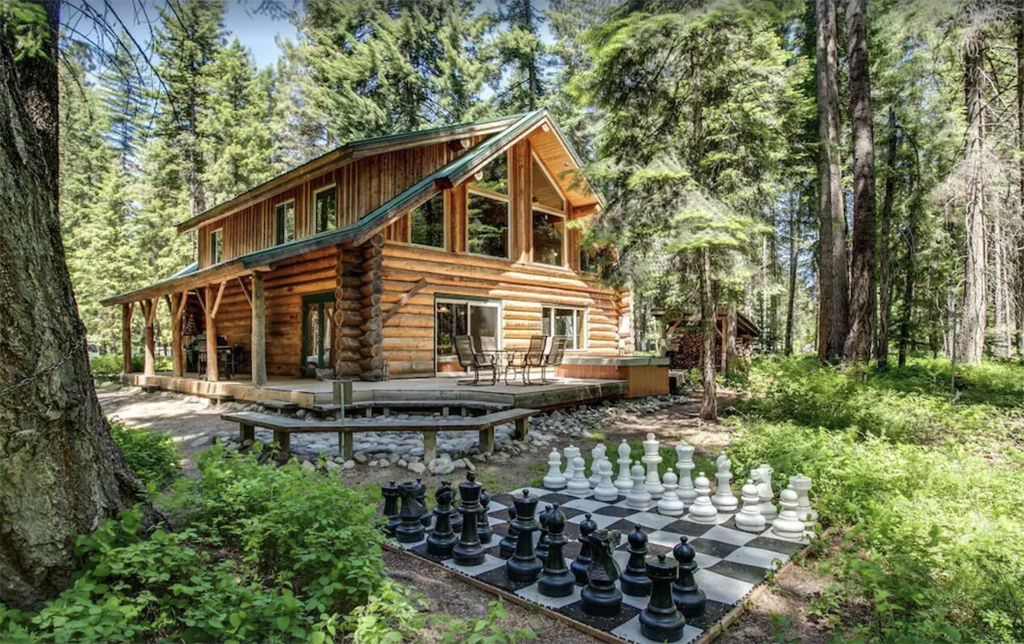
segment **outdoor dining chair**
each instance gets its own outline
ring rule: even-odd
[[[546,375],[546,368],[553,368],[553,377],[555,371],[563,362],[567,340],[567,336],[554,336],[551,340],[548,352],[546,353],[541,374],[541,382],[548,385],[551,381],[547,380]]]
[[[505,381],[508,385],[508,376],[510,370],[514,378],[517,371],[521,371],[524,386],[531,385],[530,374],[530,370],[534,368],[543,368],[548,337],[541,335],[535,335],[530,337],[530,342],[527,350],[523,355],[522,359],[518,363],[510,362],[505,371]]]
[[[491,369],[491,386],[497,383],[497,368],[493,354],[488,356],[474,346],[473,338],[467,335],[455,336],[455,347],[459,363],[464,369],[473,371],[474,376],[473,380],[459,380],[458,385],[480,385],[480,370]]]

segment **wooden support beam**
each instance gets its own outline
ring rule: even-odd
[[[175,377],[183,377],[185,368],[182,341],[182,315],[185,307],[185,303],[188,294],[186,293],[179,293],[171,295],[172,327],[172,343],[171,347],[172,355],[172,375]]]
[[[132,344],[131,329],[132,317],[134,305],[130,303],[122,304],[122,339],[123,373],[133,373],[132,358]]]
[[[257,272],[252,275],[251,322],[251,372],[253,385],[261,387],[267,384],[266,353],[266,324],[264,282],[263,274]]]
[[[210,313],[210,309],[206,307],[206,343],[207,349],[206,372],[206,379],[211,382],[219,382],[219,375],[217,345],[217,339],[216,316]],[[212,302],[215,298],[213,285],[208,285],[205,290],[207,303]]]
[[[218,311],[224,294],[227,282],[226,281],[220,283],[216,298],[215,299],[214,304],[210,313],[211,317],[216,317]]]
[[[245,297],[250,307],[252,307],[253,303],[252,298],[241,276],[235,279],[237,279],[243,294]]]
[[[186,290],[185,292],[178,294],[178,305],[173,309],[174,313],[174,320],[179,323],[182,319],[187,306],[187,303],[190,292]]]
[[[197,300],[198,300],[203,311],[204,315],[208,315],[208,310],[206,305],[205,298],[201,296],[198,290],[193,292],[195,292]],[[208,296],[211,287],[207,287],[206,290]]]
[[[154,325],[155,313],[157,306],[157,300],[144,300],[142,303],[145,323],[144,330],[144,374],[148,376],[155,376],[155,340]]]
[[[382,314],[382,322],[385,324],[404,306],[418,293],[427,286],[427,281],[425,277],[421,277],[420,280],[413,285],[388,311]]]

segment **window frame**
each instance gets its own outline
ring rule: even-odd
[[[511,247],[514,235],[513,226],[513,220],[511,210],[511,196],[482,189],[475,189],[469,186],[467,189],[466,210],[465,214],[466,218],[466,254],[474,256],[498,260],[511,261],[512,250]],[[469,212],[469,195],[473,194],[505,203],[506,227],[508,231],[506,243],[506,255],[502,257],[480,253],[470,251],[469,237],[470,233]],[[512,187],[510,178],[510,193]]]
[[[532,193],[530,196],[531,207],[540,209],[551,214],[567,215],[568,211],[568,200],[564,192],[559,184],[551,174],[546,167],[535,150],[531,149],[531,158],[540,168],[560,197],[563,203],[563,209],[560,210],[534,203]],[[532,188],[532,180],[531,182],[531,190]]]
[[[410,209],[407,215],[407,244],[413,247],[445,252],[449,251],[449,218],[447,215],[450,207],[449,200],[449,191],[445,190],[438,193],[442,196],[442,234],[443,238],[441,246],[432,246],[413,242],[412,229],[412,215],[413,211],[427,203],[438,195],[433,195],[428,199],[414,208]],[[468,198],[467,200],[467,237],[468,235]],[[468,237],[467,239],[467,250],[468,248]]]
[[[567,346],[565,351],[586,351],[589,343],[587,333],[589,326],[589,307],[567,306],[552,304],[542,304],[541,327],[541,334],[543,335],[543,326],[545,317],[550,317],[550,327],[552,332],[548,337],[554,337],[554,312],[559,309],[573,311],[573,323],[576,327],[578,320],[581,328],[575,328],[575,336],[578,340],[578,346],[574,348]],[[545,310],[550,311],[549,316],[545,316]],[[580,313],[582,314],[578,319],[575,313]]]
[[[497,312],[496,344],[501,349],[504,345],[504,302],[500,299],[470,296],[464,296],[444,294],[435,294],[434,305],[434,323],[433,348],[435,368],[435,376],[439,364],[443,362],[454,362],[458,360],[457,354],[446,356],[437,356],[437,305],[442,304],[456,305],[467,304],[467,332],[470,332],[469,325],[470,307],[495,308]]]
[[[224,260],[224,226],[220,226],[209,231],[208,240],[208,258],[210,266],[214,266],[223,262]],[[220,239],[220,247],[221,251],[218,257],[214,257],[218,246],[215,240],[219,233]]]
[[[294,197],[274,204],[274,246],[282,245],[298,239],[296,225],[297,221],[295,205],[296,201]],[[292,229],[293,235],[292,239],[282,240],[281,219],[278,215],[279,209],[289,204],[293,205],[292,211],[293,223]]]
[[[534,202],[532,191],[533,186],[531,180],[531,193],[530,197],[531,215],[530,259],[531,263],[543,266],[566,269],[569,267],[568,248],[568,199],[558,183],[551,174],[541,160],[536,151],[531,149],[531,161],[538,165],[563,202],[563,210],[556,209]],[[561,217],[563,221],[561,264],[551,264],[537,261],[535,257],[535,246],[533,242],[533,215],[534,211],[549,215]]]
[[[338,206],[337,183],[333,183],[317,189],[313,191],[310,203],[310,219],[313,223],[313,235],[328,232],[337,229],[339,221],[338,216]],[[335,213],[335,227],[330,229],[318,230],[319,224],[316,209],[318,195],[328,191],[334,191],[335,202],[334,207]]]

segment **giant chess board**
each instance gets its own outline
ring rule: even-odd
[[[508,508],[514,496],[521,496],[524,489],[539,499],[540,507],[557,503],[568,519],[565,530],[569,543],[563,551],[568,565],[581,549],[579,525],[588,513],[600,529],[619,531],[624,535],[613,555],[621,568],[625,568],[628,557],[625,536],[638,524],[648,536],[649,557],[664,553],[669,557],[683,535],[696,552],[697,582],[708,598],[701,617],[687,619],[682,643],[692,642],[722,619],[758,586],[764,583],[770,571],[776,570],[808,542],[773,537],[770,527],[760,534],[741,531],[735,528],[734,513],[720,512],[715,525],[689,521],[688,516],[672,517],[659,514],[654,504],[648,512],[627,507],[625,495],[621,495],[613,502],[596,501],[592,492],[579,494],[535,488],[523,488],[490,497],[488,520],[494,532],[483,564],[469,567],[457,566],[451,558],[438,558],[428,554],[425,540],[413,543],[392,542],[402,549],[567,616],[571,619],[635,644],[655,644],[641,634],[639,616],[650,598],[624,595],[621,613],[612,617],[596,617],[583,611],[580,593],[582,586],[577,585],[571,596],[560,598],[547,597],[538,592],[537,583],[519,583],[508,578],[505,567],[506,561],[498,557],[498,544],[509,528]]]

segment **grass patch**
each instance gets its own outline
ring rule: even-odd
[[[146,487],[155,490],[163,489],[175,479],[180,472],[179,455],[172,439],[168,434],[133,428],[118,422],[111,422],[111,436],[123,454],[127,464]]]

